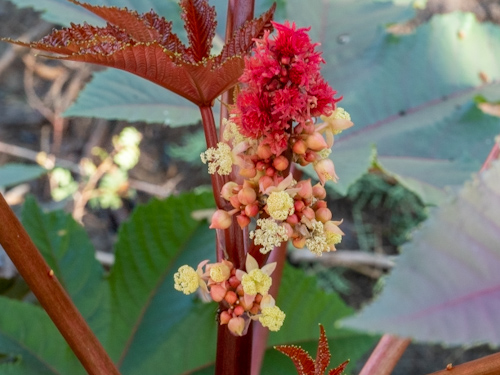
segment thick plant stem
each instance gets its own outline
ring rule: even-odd
[[[460,365],[454,366],[451,364],[445,369],[435,372],[429,375],[496,375],[500,374],[500,353],[496,353],[473,361],[471,361]]]
[[[204,130],[207,148],[217,148],[218,139],[217,134],[217,130],[215,124],[212,107],[199,107],[201,114]],[[223,185],[227,182],[227,178],[216,173],[211,175],[213,192],[215,201],[218,208],[222,208],[227,204],[224,200],[220,195],[221,190]]]
[[[369,358],[359,375],[390,375],[409,344],[412,340],[405,338],[401,338],[393,335],[385,334],[382,337]]]
[[[67,294],[15,215],[0,193],[0,243],[36,297],[65,339],[88,373],[92,375],[112,375],[119,374],[119,372]]]
[[[251,324],[246,335],[239,337],[233,336],[229,331],[226,325],[219,326],[217,342],[217,349],[215,371],[216,374],[232,375],[250,375],[252,359],[253,324]],[[230,261],[233,262],[234,266],[241,269],[244,265],[249,240],[247,231],[242,231],[234,218],[230,228],[224,231],[224,239],[225,251]],[[253,17],[254,4],[254,0],[228,0],[228,8],[226,30],[226,42],[231,37],[235,30]],[[221,188],[226,181],[221,182],[218,188],[214,183],[214,179],[212,179],[215,198],[219,207],[223,207],[226,204],[220,196]],[[226,103],[231,103],[232,95],[230,94],[223,97]],[[206,134],[207,144],[209,139]],[[219,255],[222,252],[216,251]],[[204,123],[205,131],[206,127]]]

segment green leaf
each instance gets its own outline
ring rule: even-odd
[[[448,345],[472,345],[480,343],[488,343],[496,346],[500,345],[500,317],[498,313],[500,296],[500,230],[500,162],[496,161],[492,167],[468,182],[458,195],[449,198],[448,202],[435,210],[414,235],[412,241],[404,246],[395,268],[387,279],[382,293],[375,301],[356,316],[342,320],[343,326],[373,332],[394,334],[405,337],[412,337],[420,341],[444,343]]]
[[[0,373],[8,375],[18,375],[35,374],[40,375],[77,374],[85,374],[84,370],[46,313],[38,307],[0,296],[0,341],[0,352],[12,356],[14,363],[0,364]]]
[[[488,141],[492,146],[493,138],[498,132],[498,127],[488,115],[473,113],[473,99],[478,93],[494,99],[500,97],[500,86],[494,81],[500,78],[497,61],[500,53],[500,28],[496,25],[478,22],[473,14],[455,13],[435,16],[426,24],[420,25],[412,35],[398,36],[398,43],[391,42],[383,30],[379,31],[377,39],[356,65],[346,66],[334,66],[335,71],[325,71],[326,76],[345,98],[340,104],[351,113],[355,126],[339,136],[333,149],[332,158],[342,182],[338,189],[344,194],[355,174],[350,171],[368,166],[366,159],[367,150],[376,145],[379,161],[389,172],[400,177],[414,191],[427,193],[422,198],[429,203],[437,203],[443,186],[463,183],[471,173],[479,169],[489,152]],[[488,84],[482,84],[480,73],[486,74],[490,80]],[[458,36],[459,30],[465,34],[464,39]],[[330,56],[325,53],[325,59],[329,61]],[[481,54],[481,59],[472,58]]]
[[[95,73],[93,79],[82,91],[77,100],[63,115],[68,116],[77,116],[127,120],[131,122],[136,121],[145,121],[149,123],[162,123],[172,126],[186,125],[195,123],[201,119],[199,109],[189,101],[151,82],[129,73],[113,69],[108,69],[101,72]]]
[[[213,197],[209,194],[196,195],[191,193],[169,198],[163,201],[154,200],[146,206],[136,209],[130,220],[122,225],[116,246],[116,261],[109,278],[111,289],[112,313],[113,319],[107,346],[124,374],[137,374],[136,369],[147,365],[157,353],[157,348],[189,311],[193,304],[192,299],[173,289],[173,275],[180,266],[187,263],[194,267],[202,260],[207,258],[207,253],[215,255],[214,231],[209,230],[206,222],[193,220],[190,215],[193,210],[213,207]]]
[[[37,165],[29,165],[17,163],[10,163],[0,167],[0,187],[8,187],[12,186],[35,179],[41,176],[47,172],[47,170]]]
[[[60,210],[44,214],[33,197],[28,197],[25,202],[22,214],[22,221],[31,238],[46,260],[65,289],[70,295],[77,308],[99,338],[103,338],[109,328],[110,321],[109,308],[109,287],[104,281],[104,273],[102,267],[95,258],[95,252],[86,232],[70,215]]]

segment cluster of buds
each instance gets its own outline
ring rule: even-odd
[[[186,294],[191,294],[198,290],[208,298],[219,303],[221,311],[219,317],[220,324],[227,324],[229,330],[236,336],[241,336],[245,334],[252,320],[258,320],[264,326],[273,331],[279,330],[283,323],[285,315],[275,304],[274,298],[268,293],[273,281],[270,276],[276,267],[276,263],[271,263],[259,268],[257,261],[248,253],[245,266],[246,271],[235,269],[232,263],[226,260],[218,263],[209,264],[207,260],[200,263],[195,271],[191,266],[185,265],[179,268],[178,272],[174,275],[175,289]]]
[[[245,59],[245,70],[240,80],[241,86],[228,119],[223,120],[223,140],[200,156],[207,165],[209,173],[232,176],[219,193],[228,204],[214,212],[210,228],[226,229],[233,225],[233,215],[241,229],[251,226],[250,238],[261,253],[266,254],[289,239],[296,248],[306,248],[319,256],[324,252],[332,251],[341,240],[343,233],[339,227],[341,221],[332,220],[332,212],[327,208],[325,182],[338,180],[333,163],[329,156],[335,135],[353,125],[348,113],[336,105],[335,92],[320,75],[321,53],[316,51],[316,44],[311,43],[306,29],[296,29],[295,25],[273,23],[278,35],[272,40],[267,31],[262,39],[257,39],[253,54]],[[226,324],[234,334],[244,334],[248,321],[258,316],[259,321],[272,329],[279,328],[284,314],[274,305],[274,301],[266,289],[251,291],[245,285],[245,278],[259,268],[248,254],[245,275],[243,270],[233,270],[227,261],[222,261],[228,268],[228,278],[221,281],[216,280],[209,274],[214,265],[208,265],[206,271],[198,270],[200,284],[204,282],[212,299],[227,305],[220,315],[221,324]],[[290,171],[293,162],[301,166],[312,165],[320,182],[313,186],[310,179],[295,181]],[[259,270],[259,275],[269,275],[274,266],[268,265]]]

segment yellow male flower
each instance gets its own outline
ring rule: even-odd
[[[270,216],[274,219],[283,221],[287,219],[290,214],[291,216],[294,212],[294,200],[287,192],[283,191],[277,191],[270,194],[267,200],[267,210]]]
[[[215,174],[216,172],[220,175],[229,175],[232,170],[233,160],[232,151],[229,145],[220,141],[217,145],[217,149],[215,148],[210,148],[206,151],[200,155],[203,163],[208,164],[208,172],[211,174]]]
[[[264,327],[268,327],[272,331],[278,331],[283,324],[286,315],[279,307],[275,305],[275,301],[273,297],[268,295],[262,299],[261,304],[261,314],[257,316],[259,321]]]
[[[187,295],[193,293],[200,287],[206,293],[208,293],[208,289],[205,282],[202,277],[204,276],[202,269],[203,266],[208,263],[208,260],[205,260],[198,265],[197,270],[195,270],[191,267],[187,265],[182,265],[174,275],[174,288],[177,290],[182,292]]]
[[[269,252],[275,247],[281,245],[281,243],[289,239],[288,238],[286,228],[282,226],[277,224],[273,219],[268,218],[266,219],[257,219],[257,225],[259,228],[254,231],[250,232],[250,238],[253,239],[255,244],[263,246],[259,251],[264,254]]]

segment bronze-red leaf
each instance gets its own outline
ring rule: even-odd
[[[314,360],[310,356],[305,350],[300,347],[295,346],[291,345],[281,345],[279,346],[275,346],[275,350],[276,349],[289,357],[293,362],[296,368],[299,375],[310,375],[314,374],[315,368]]]
[[[206,0],[181,0],[180,5],[183,11],[181,16],[185,23],[185,27],[190,45],[188,52],[194,59],[194,61],[199,62],[209,57],[213,39],[215,35],[216,25],[217,25],[215,7],[210,7]]]
[[[328,341],[325,332],[324,328],[320,323],[320,337],[318,343],[317,353],[315,361],[315,375],[323,375],[328,366],[330,362],[331,355],[329,349]]]

